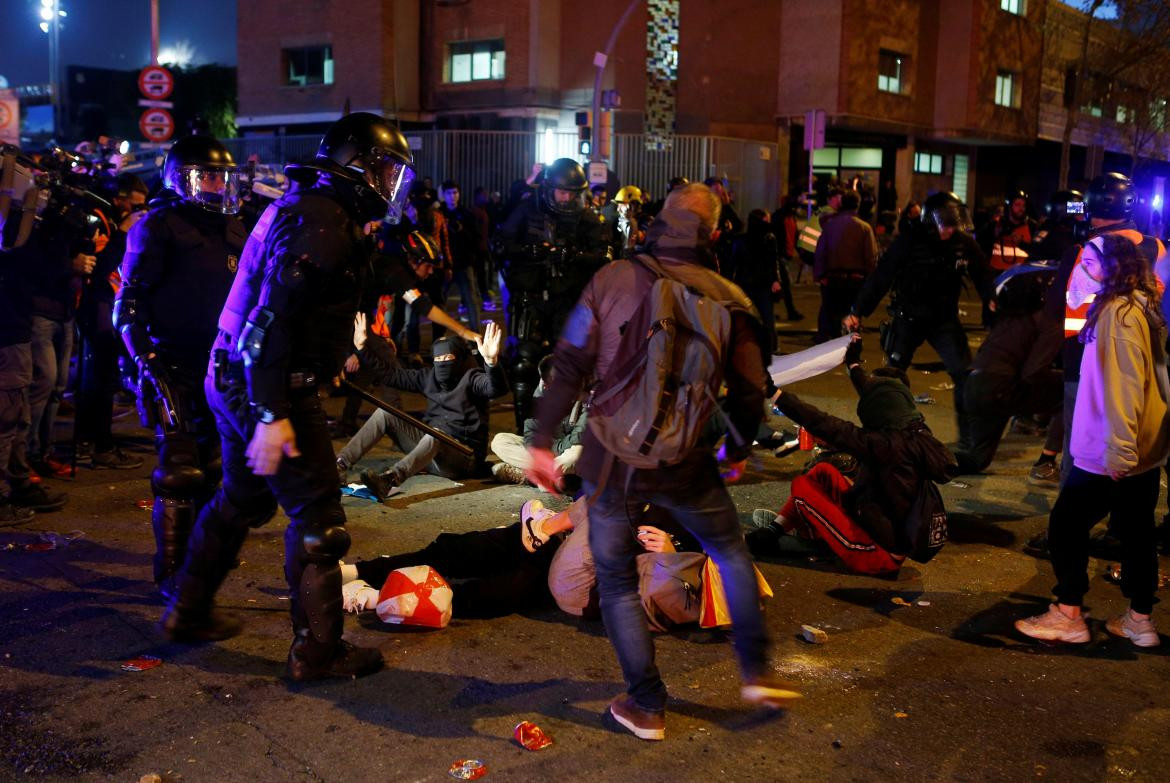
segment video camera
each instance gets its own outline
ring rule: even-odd
[[[37,221],[65,233],[72,254],[81,253],[94,254],[94,235],[102,221],[97,212],[112,214],[112,204],[92,190],[96,185],[95,175],[90,173],[88,161],[79,155],[54,146],[37,160],[12,145],[4,144],[0,149],[0,250],[8,251],[26,244]]]

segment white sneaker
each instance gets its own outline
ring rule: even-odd
[[[357,614],[363,611],[370,611],[376,609],[379,592],[363,580],[358,579],[347,583],[342,586],[343,607],[344,612]]]
[[[1139,619],[1133,616],[1132,611],[1127,610],[1124,614],[1107,620],[1106,627],[1109,633],[1115,636],[1130,639],[1135,646],[1146,648],[1159,646],[1161,640],[1150,618]]]
[[[1043,614],[1015,621],[1014,626],[1020,633],[1033,638],[1050,641],[1059,641],[1069,643],[1088,643],[1091,637],[1083,615],[1076,619],[1068,618],[1055,604],[1051,604],[1048,611]]]

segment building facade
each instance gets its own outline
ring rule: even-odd
[[[245,135],[317,133],[344,110],[370,110],[397,119],[406,130],[510,131],[565,138],[593,103],[596,53],[613,40],[601,82],[610,109],[593,124],[640,140],[652,151],[669,152],[674,135],[776,146],[738,148],[740,162],[758,148],[760,165],[723,168],[723,161],[709,155],[703,171],[676,172],[690,175],[767,176],[775,181],[766,194],[803,191],[811,168],[815,178],[893,183],[901,203],[939,189],[953,189],[972,203],[990,203],[1015,186],[1045,193],[1056,178],[1029,172],[1056,166],[1065,110],[1060,82],[1074,56],[1084,16],[1057,0],[889,0],[878,6],[862,0],[593,0],[589,4],[550,0],[251,0],[239,4],[239,127]],[[1117,100],[1077,124],[1074,184],[1127,152],[1124,101]],[[825,146],[809,156],[802,145],[806,111],[826,114]],[[1164,159],[1164,136],[1147,144],[1145,156]],[[1103,46],[1118,31],[1101,22]],[[610,158],[623,147],[600,139]]]

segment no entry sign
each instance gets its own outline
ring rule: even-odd
[[[163,142],[170,139],[174,131],[174,121],[172,116],[166,109],[156,108],[149,108],[140,116],[139,127],[141,132],[146,139],[153,142]]]
[[[160,100],[168,98],[173,91],[174,81],[172,74],[166,69],[160,66],[152,65],[142,69],[139,75],[138,84],[141,94],[148,99]]]

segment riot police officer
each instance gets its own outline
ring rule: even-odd
[[[239,631],[239,620],[212,610],[214,597],[251,528],[266,523],[279,503],[290,517],[285,536],[285,575],[288,582],[294,637],[288,657],[288,675],[294,680],[362,676],[382,668],[379,650],[355,647],[342,639],[343,615],[339,561],[351,545],[340,500],[334,453],[317,388],[338,375],[352,344],[354,320],[371,267],[372,224],[386,216],[399,217],[413,177],[412,157],[406,140],[395,126],[376,114],[354,113],[337,120],[324,134],[314,161],[286,169],[294,187],[267,208],[247,241],[236,279],[218,321],[219,331],[204,388],[223,440],[224,484],[199,516],[178,581],[179,591],[163,620],[164,631],[175,641],[226,639]]]
[[[883,325],[882,344],[889,366],[907,369],[916,350],[924,341],[929,342],[943,361],[954,385],[954,401],[959,427],[959,447],[964,448],[970,437],[969,421],[965,414],[963,388],[971,357],[967,336],[959,320],[958,306],[963,275],[970,277],[986,309],[993,296],[992,282],[984,256],[970,233],[971,227],[965,206],[954,193],[942,192],[929,196],[924,203],[920,222],[913,224],[911,232],[900,234],[881,257],[875,270],[866,280],[850,314],[843,322],[847,329],[858,330],[860,319],[872,313],[888,290],[893,289],[889,323]]]
[[[584,170],[576,161],[562,157],[542,171],[538,197],[522,202],[496,231],[495,245],[502,262],[504,281],[508,290],[507,307],[508,337],[508,375],[512,381],[517,431],[521,430],[526,419],[531,418],[531,402],[539,379],[538,366],[540,359],[552,349],[566,318],[594,271],[611,259],[598,217],[584,207],[582,196],[588,185]]]
[[[149,213],[130,230],[121,269],[122,287],[117,294],[112,317],[129,354],[139,367],[140,407],[144,424],[155,428],[158,462],[150,477],[154,497],[152,523],[155,537],[154,581],[168,599],[173,592],[172,578],[183,561],[187,540],[200,509],[211,497],[220,480],[219,438],[203,392],[203,380],[215,336],[218,313],[230,290],[247,234],[239,217],[239,171],[226,147],[210,136],[189,136],[175,142],[164,160],[162,196],[151,203]]]

